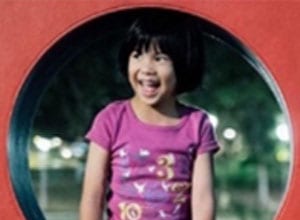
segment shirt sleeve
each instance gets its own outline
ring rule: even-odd
[[[216,137],[215,131],[211,122],[207,114],[205,113],[200,123],[199,136],[200,144],[197,150],[197,154],[207,153],[208,152],[215,153],[220,149],[219,144]]]
[[[112,139],[112,126],[111,128],[112,123],[110,122],[109,111],[106,107],[103,110],[98,113],[94,119],[90,128],[85,136],[89,141],[94,142],[108,151],[111,147]]]

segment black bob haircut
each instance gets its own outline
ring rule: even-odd
[[[174,66],[177,83],[175,91],[177,95],[186,92],[190,91],[201,85],[204,72],[204,56],[203,39],[201,25],[198,18],[174,11],[147,11],[138,17],[131,25],[120,48],[119,55],[119,66],[121,73],[127,77],[129,56],[133,50],[140,52],[144,49],[147,51],[152,43],[171,58]]]

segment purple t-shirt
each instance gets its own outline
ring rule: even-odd
[[[98,113],[91,128],[86,136],[89,140],[94,142],[110,152],[111,161],[110,194],[108,201],[108,205],[110,220],[151,220],[155,219],[176,220],[186,220],[190,219],[190,198],[191,186],[192,166],[196,155],[207,152],[214,152],[218,150],[218,144],[214,134],[214,130],[209,120],[207,113],[202,110],[181,106],[181,120],[177,125],[171,126],[164,126],[152,125],[144,123],[137,118],[133,110],[129,101],[117,101],[109,105]]]

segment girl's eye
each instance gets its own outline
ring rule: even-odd
[[[137,52],[138,51],[134,51],[131,53],[131,57],[136,59],[140,57],[141,53]]]
[[[159,62],[166,62],[170,61],[170,60],[169,56],[162,54],[158,54],[160,55],[156,55],[155,60]]]

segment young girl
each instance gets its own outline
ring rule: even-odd
[[[108,209],[109,220],[151,220],[155,219],[176,220],[210,220],[214,219],[215,206],[213,184],[213,163],[212,154],[218,150],[218,146],[212,126],[205,111],[185,106],[176,100],[177,95],[191,90],[200,84],[203,73],[203,51],[201,37],[196,24],[191,18],[175,13],[153,13],[145,14],[136,20],[129,29],[127,37],[122,46],[119,53],[119,63],[120,69],[128,79],[134,93],[133,97],[129,100],[115,101],[98,113],[86,137],[91,141],[89,150],[80,211],[81,220],[97,220],[102,219],[107,180],[109,182]]]

